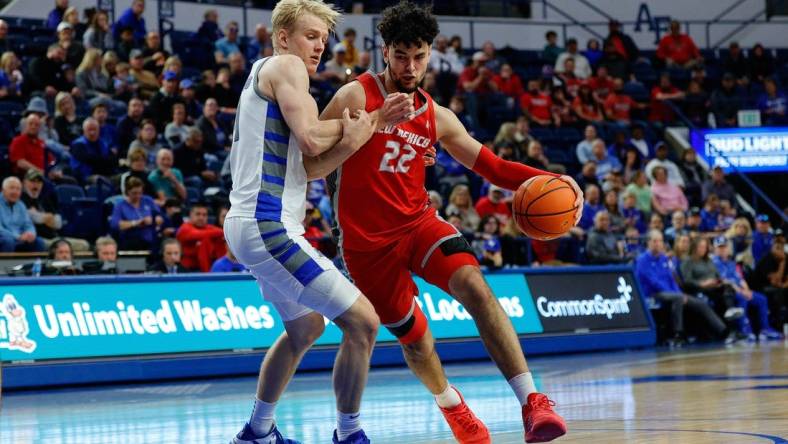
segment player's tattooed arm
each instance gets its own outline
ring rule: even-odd
[[[264,92],[269,92],[279,105],[285,120],[299,144],[301,150],[305,156],[316,156],[329,150],[342,138],[343,132],[341,114],[331,120],[319,120],[317,104],[309,93],[309,78],[305,65],[300,58],[290,55],[282,55],[273,59],[262,68],[263,75],[259,75],[259,87]]]

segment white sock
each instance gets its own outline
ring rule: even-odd
[[[339,441],[342,441],[352,434],[362,429],[359,412],[351,413],[344,413],[337,411],[337,436]]]
[[[452,385],[448,385],[445,391],[435,396],[435,400],[440,407],[445,409],[455,407],[459,405],[462,401],[458,392]]]
[[[255,398],[255,403],[251,418],[249,422],[251,428],[255,435],[259,437],[266,435],[271,431],[274,421],[274,411],[276,407],[276,403],[268,403]]]
[[[532,376],[531,372],[529,371],[516,376],[508,381],[522,407],[527,403],[527,399],[529,394],[537,392]]]

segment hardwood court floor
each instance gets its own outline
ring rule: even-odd
[[[567,418],[569,434],[557,443],[788,443],[788,341],[763,344],[742,344],[731,347],[707,347],[673,351],[660,350],[585,354],[534,358],[530,362],[539,386],[557,402],[557,410]],[[8,393],[0,417],[0,443],[24,444],[29,443],[226,443],[248,417],[256,379],[246,378]],[[406,368],[376,369],[371,373],[364,401],[363,421],[373,443],[452,443],[451,435],[433,401]],[[460,388],[473,409],[488,424],[495,443],[523,443],[519,408],[507,385],[490,362],[447,366],[449,379]],[[298,374],[277,410],[278,423],[285,434],[306,444],[329,443],[335,416],[329,373]]]

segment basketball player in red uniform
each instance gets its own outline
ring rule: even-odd
[[[418,88],[429,63],[431,43],[438,32],[437,21],[428,9],[404,2],[384,10],[378,28],[384,40],[383,53],[386,69],[380,74],[367,73],[340,89],[322,114],[320,119],[338,119],[345,109],[377,110],[389,94],[404,93],[411,95],[414,112],[410,121],[381,129],[358,151],[350,156],[337,156],[327,170],[309,170],[312,177],[330,173],[332,167],[339,167],[329,178],[339,226],[339,241],[343,258],[353,281],[372,302],[382,322],[400,341],[409,367],[433,394],[456,439],[461,443],[491,443],[487,427],[470,411],[457,389],[449,384],[434,348],[434,340],[424,315],[415,300],[418,290],[412,278],[412,272],[441,288],[458,300],[473,317],[488,352],[510,384],[522,407],[526,443],[549,441],[567,432],[564,420],[550,408],[554,403],[537,391],[512,324],[485,281],[470,247],[460,233],[430,208],[425,187],[425,157],[436,142],[460,162],[498,186],[514,190],[528,178],[541,174],[553,174],[516,163],[503,161],[469,135],[451,111],[435,103],[427,93]],[[578,216],[583,202],[581,190],[571,177],[559,176],[577,192]]]

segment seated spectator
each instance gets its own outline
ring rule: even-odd
[[[608,215],[609,220],[608,231],[620,236],[624,232],[626,221],[619,207],[619,202],[618,191],[614,189],[610,189],[604,192],[604,197],[603,202],[604,208]]]
[[[687,92],[684,98],[684,111],[687,118],[697,126],[707,126],[709,107],[710,103],[709,98],[709,94],[702,88],[701,84],[694,80],[691,80],[688,86]]]
[[[23,88],[25,85],[24,80],[24,76],[21,69],[23,65],[14,52],[6,51],[0,57],[0,99],[9,100],[21,100]],[[2,26],[0,23],[0,30]]]
[[[634,195],[636,199],[636,208],[645,214],[650,214],[652,209],[652,195],[650,186],[648,184],[646,174],[641,171],[635,173],[630,184],[626,187],[625,192]]]
[[[505,201],[505,198],[503,189],[495,185],[490,185],[487,195],[479,199],[475,206],[476,213],[483,219],[487,216],[494,216],[500,221],[506,222],[511,216],[511,208],[509,202]]]
[[[576,155],[579,163],[584,164],[592,160],[593,153],[592,144],[598,139],[597,130],[593,125],[586,125],[584,132],[584,139],[577,144],[576,151]]]
[[[572,100],[568,99],[563,89],[559,88],[554,88],[551,94],[552,106],[551,110],[552,115],[558,119],[556,126],[559,127],[575,127],[578,123],[578,119],[572,110]],[[524,118],[526,116],[520,116]]]
[[[525,92],[520,78],[517,74],[513,72],[512,66],[508,63],[501,64],[500,73],[493,76],[493,80],[497,86],[497,91],[515,100],[520,98]]]
[[[667,172],[669,182],[677,186],[684,188],[686,185],[680,171],[679,167],[673,161],[668,158],[669,152],[668,146],[663,141],[656,144],[656,156],[646,164],[645,173],[648,177],[653,177],[653,172],[655,168],[660,167],[664,168]]]
[[[230,55],[228,59],[229,67],[229,77],[230,89],[233,94],[233,100],[237,103],[240,98],[241,93],[249,75],[247,71],[245,59],[241,53],[235,53]]]
[[[129,149],[142,148],[148,153],[149,162],[156,157],[159,150],[162,149],[162,145],[158,142],[158,138],[156,126],[153,120],[149,119],[144,119],[141,123],[137,138],[130,144]]]
[[[597,139],[592,144],[592,156],[591,160],[596,164],[597,179],[602,180],[605,178],[611,173],[617,173],[622,171],[622,165],[618,158],[614,156],[608,155],[608,151],[602,139]]]
[[[92,260],[84,261],[81,265],[83,273],[88,274],[118,274],[117,259],[118,255],[117,244],[114,239],[108,236],[103,236],[96,239],[95,244],[96,259]]]
[[[152,197],[156,197],[156,190],[148,179],[149,174],[147,169],[148,161],[148,155],[144,148],[137,148],[129,150],[127,157],[127,162],[129,170],[120,175],[118,186],[122,195],[126,195],[126,184],[131,177],[139,179],[143,184],[143,191],[145,195]]]
[[[189,270],[206,272],[210,271],[212,263],[226,253],[226,246],[222,229],[214,225],[208,224],[208,208],[203,204],[196,203],[192,205],[189,214],[189,220],[183,223],[177,231],[176,238],[181,244],[183,252],[182,259],[183,266]]]
[[[657,50],[656,57],[668,67],[678,67],[688,69],[696,65],[703,63],[703,59],[698,49],[693,40],[689,35],[680,33],[680,23],[674,19],[670,24],[670,33],[661,38]]]
[[[164,71],[162,86],[151,99],[148,108],[148,115],[155,122],[157,131],[162,132],[172,116],[172,108],[175,103],[182,103],[183,99],[179,95],[179,82],[178,75],[171,71]]]
[[[248,46],[246,54],[246,58],[251,62],[255,61],[262,58],[267,57],[273,54],[273,46],[271,37],[265,25],[258,23],[255,28],[255,34],[253,39]],[[361,55],[358,59],[362,59]]]
[[[215,261],[212,265],[210,271],[211,273],[242,272],[247,271],[247,268],[237,260],[229,248],[227,247],[225,255]]]
[[[597,66],[603,55],[602,47],[601,46],[600,41],[594,38],[591,38],[587,40],[586,49],[581,52],[588,60],[593,70]]]
[[[550,161],[544,153],[544,150],[540,142],[536,140],[532,140],[528,146],[526,156],[523,163],[527,165],[538,169],[545,170],[562,175],[566,173],[566,166],[554,163],[550,163]]]
[[[2,183],[2,197],[0,201],[0,252],[14,252],[45,251],[45,244],[38,235],[24,203],[20,200],[22,192],[22,185],[18,178],[10,176],[4,179]]]
[[[164,221],[160,230],[163,237],[174,237],[178,229],[183,223],[183,208],[180,200],[176,198],[166,199],[163,209],[164,211],[163,217]]]
[[[207,9],[203,15],[204,19],[197,32],[197,38],[212,43],[212,44],[224,36],[224,34],[218,24],[218,13],[216,9]]]
[[[55,5],[54,9],[50,11],[47,17],[46,26],[48,29],[55,30],[61,21],[62,23],[64,13],[69,7],[69,0],[55,0]]]
[[[186,118],[185,122],[189,125],[192,126],[197,119],[203,114],[203,105],[196,99],[196,91],[194,83],[191,79],[183,79],[180,83],[180,94],[183,100],[186,114]]]
[[[177,198],[184,202],[187,198],[187,191],[184,185],[184,180],[181,171],[177,168],[172,167],[174,161],[172,152],[168,149],[163,148],[158,151],[156,158],[156,169],[150,172],[148,176],[148,180],[152,185],[156,202],[159,206],[163,206],[167,199]]]
[[[122,62],[115,65],[115,72],[112,78],[113,96],[114,99],[122,102],[130,102],[137,93],[139,86],[130,72],[130,64]],[[106,71],[107,66],[106,56],[103,63]],[[112,54],[111,52],[107,54]]]
[[[512,150],[512,157],[516,160],[524,159],[527,149],[527,145],[523,147],[516,138],[517,128],[516,124],[512,122],[504,122],[500,127],[493,141],[493,145],[494,151],[498,152],[501,148],[505,147]]]
[[[642,161],[640,154],[636,147],[632,146],[627,139],[626,132],[622,129],[618,129],[614,132],[613,141],[607,148],[607,153],[611,156],[615,157],[621,161],[626,160],[628,151],[634,154],[635,163],[634,165],[636,169],[640,169]]]
[[[119,201],[114,207],[110,225],[112,229],[118,234],[118,244],[122,250],[155,250],[158,244],[157,227],[163,223],[160,210],[151,197],[145,196],[143,192],[143,182],[136,178],[131,177],[126,184],[126,191],[124,200]]]
[[[48,98],[54,98],[58,91],[64,90],[65,83],[64,78],[64,72],[62,67],[65,60],[65,51],[59,44],[55,43],[48,47],[46,55],[34,58],[30,63],[27,77],[30,81],[26,84],[31,92],[41,92]]]
[[[631,136],[628,142],[632,145],[635,146],[643,159],[649,159],[655,156],[654,149],[644,137],[644,130],[643,126],[639,124],[636,124],[631,127]]]
[[[776,70],[776,64],[774,59],[768,51],[766,51],[762,44],[758,43],[751,50],[747,65],[749,66],[750,80],[756,82],[763,83],[765,79],[773,75]]]
[[[609,32],[603,43],[606,45],[610,44],[617,54],[618,54],[625,60],[631,63],[636,61],[639,55],[639,50],[632,38],[621,30],[622,24],[617,20],[613,19],[608,22],[608,26]]]
[[[621,211],[621,215],[623,218],[625,228],[635,228],[640,233],[645,233],[646,229],[646,223],[645,214],[636,206],[637,202],[637,198],[634,193],[624,192],[623,203]]]
[[[476,253],[480,265],[495,268],[501,267],[503,263],[503,259],[501,251],[500,234],[500,220],[493,215],[483,216],[477,230],[476,238],[472,243],[472,247]]]
[[[70,23],[63,21],[58,25],[57,30],[58,44],[65,50],[65,62],[73,67],[78,66],[82,60],[85,52],[84,46],[75,37],[75,32],[74,28]]]
[[[589,230],[586,247],[586,253],[591,264],[613,264],[626,262],[627,260],[624,254],[624,245],[618,236],[610,231],[610,218],[608,212],[603,210],[595,213],[593,229]]]
[[[736,193],[732,185],[726,181],[723,169],[719,166],[715,166],[712,170],[711,177],[704,182],[702,195],[704,200],[708,198],[709,195],[714,194],[719,198],[733,202],[735,202],[736,197]]]
[[[603,46],[603,51],[602,56],[597,65],[597,71],[604,68],[610,76],[614,78],[620,78],[625,79],[629,77],[629,62],[617,50],[615,45],[610,42],[606,42]]]
[[[539,126],[549,126],[557,121],[556,117],[552,113],[552,101],[550,96],[539,89],[539,80],[528,80],[528,90],[520,98],[520,106],[522,111],[528,118],[531,124]]]
[[[694,149],[690,148],[683,152],[681,161],[678,165],[685,184],[684,191],[690,205],[695,206],[699,205],[702,201],[702,189],[703,183],[707,180],[708,176],[707,171],[697,162],[697,155]]]
[[[736,263],[732,258],[730,245],[726,237],[719,237],[714,240],[715,253],[712,260],[723,282],[734,290],[736,294],[735,298],[736,306],[742,309],[746,315],[736,322],[738,330],[754,338],[752,324],[756,325],[762,339],[767,340],[771,339],[776,340],[782,339],[782,335],[769,325],[768,302],[766,296],[761,293],[752,291],[749,287]]]
[[[775,81],[773,78],[765,78],[764,83],[765,92],[758,98],[757,106],[762,115],[762,119],[765,125],[780,126],[788,125],[788,117],[786,113],[788,109],[788,99],[783,91],[779,90]]]
[[[635,268],[637,277],[645,296],[668,305],[670,309],[671,327],[673,331],[673,342],[678,345],[686,341],[686,334],[684,318],[685,312],[689,312],[699,317],[705,323],[703,330],[711,333],[714,337],[721,338],[725,337],[726,327],[724,323],[705,302],[694,296],[682,292],[675,276],[675,269],[664,251],[663,233],[653,230],[648,233],[648,246],[647,251],[638,257],[635,264]]]
[[[222,153],[222,156],[227,154],[222,152],[231,145],[232,130],[226,127],[222,121],[218,118],[219,107],[217,101],[213,99],[208,99],[205,103],[202,116],[196,121],[195,126],[202,132],[202,146],[205,151],[209,153]]]
[[[744,95],[741,90],[736,84],[735,77],[730,73],[725,73],[722,78],[721,88],[714,91],[711,96],[710,103],[710,110],[714,115],[716,121],[717,127],[735,127],[738,125],[737,120],[738,111],[744,107],[745,99]]]
[[[457,53],[450,50],[448,38],[444,35],[438,35],[435,40],[432,49],[430,60],[430,69],[435,72],[441,74],[448,72],[458,76],[464,68],[463,64],[460,61]]]
[[[487,58],[483,51],[478,51],[472,55],[472,64],[464,69],[460,75],[458,82],[459,87],[458,90],[465,93],[486,94],[496,91],[497,86],[493,79],[493,72],[486,68]]]
[[[91,116],[99,125],[99,139],[109,148],[113,155],[117,155],[118,151],[117,144],[117,130],[116,126],[108,122],[108,114],[107,105],[102,101],[97,101],[93,106]]]
[[[576,38],[569,38],[566,43],[566,50],[559,55],[554,65],[554,72],[559,73],[564,72],[564,61],[571,58],[574,62],[574,73],[577,78],[582,79],[587,79],[591,77],[592,72],[590,64],[587,58],[578,52],[578,44]]]
[[[698,207],[692,206],[687,213],[686,229],[692,233],[696,235],[700,233],[700,229],[702,221],[701,216],[701,209]]]
[[[590,161],[583,164],[581,171],[575,178],[579,186],[584,189],[589,185],[593,185],[601,188],[600,182],[597,178],[596,169],[596,162]]]
[[[133,0],[131,6],[122,13],[113,26],[113,35],[116,41],[119,41],[121,29],[130,29],[132,33],[135,42],[140,43],[143,41],[147,32],[144,18],[145,0]]]
[[[118,58],[124,62],[130,62],[132,52],[139,49],[138,44],[134,38],[134,31],[130,28],[126,27],[121,29],[118,39],[115,40],[115,50],[118,56]]]
[[[721,230],[726,230],[732,227],[734,222],[737,218],[738,213],[735,207],[727,200],[720,200],[720,209],[718,219],[718,228]],[[742,219],[747,220],[746,217]]]
[[[788,268],[786,264],[785,237],[780,230],[775,232],[771,249],[757,264],[751,276],[752,289],[765,294],[768,300],[770,315],[770,325],[777,328],[788,321],[788,310],[786,305],[788,301]]]
[[[161,38],[160,34],[155,31],[149,31],[146,35],[144,44],[142,48],[143,58],[143,65],[145,69],[154,73],[157,77],[160,76],[165,69],[164,67],[166,62],[172,55],[162,47]],[[175,71],[178,75],[181,71]]]
[[[148,268],[148,272],[164,274],[178,274],[189,273],[189,270],[181,264],[181,258],[182,254],[181,250],[181,246],[177,239],[167,238],[161,244],[161,260],[160,260]]]
[[[677,186],[668,182],[666,168],[657,166],[653,171],[653,180],[651,188],[652,196],[652,206],[655,212],[664,217],[673,212],[678,210],[685,211],[688,209],[688,202],[682,190]]]
[[[83,44],[86,49],[90,49],[94,48],[103,53],[114,48],[114,39],[110,27],[109,18],[107,12],[102,10],[97,10],[91,19],[90,24],[83,37]]]
[[[22,133],[13,139],[9,147],[9,158],[14,174],[22,175],[29,170],[33,169],[42,173],[55,163],[55,157],[51,152],[45,153],[45,144],[43,140],[39,138],[40,128],[42,123],[39,115],[35,113],[31,113],[24,119],[25,125]]]
[[[229,56],[234,53],[240,52],[239,41],[239,24],[235,21],[230,21],[225,28],[225,36],[215,42],[215,50],[214,55],[216,64],[222,64],[226,63]]]
[[[184,103],[174,103],[172,107],[172,121],[166,125],[164,133],[165,139],[169,142],[170,146],[176,146],[184,141],[188,135],[188,132],[192,127],[186,124],[187,115]]]
[[[460,216],[462,224],[462,231],[472,232],[476,230],[481,220],[473,205],[472,198],[468,186],[464,184],[458,184],[453,188],[449,197],[449,203],[446,208],[446,216],[456,215]]]
[[[742,82],[749,77],[748,63],[744,54],[741,49],[739,43],[734,41],[729,44],[728,54],[723,58],[721,66],[724,72],[729,72],[733,74],[738,82]]]
[[[671,101],[677,101],[685,99],[685,93],[678,89],[671,82],[669,72],[663,72],[659,78],[659,84],[654,86],[651,91],[649,109],[650,109],[649,120],[657,122],[668,123],[675,120],[675,112],[664,102]]]
[[[118,160],[116,156],[104,142],[100,139],[99,126],[98,122],[90,116],[83,123],[83,135],[72,142],[71,147],[71,151],[72,157],[70,163],[72,173],[77,180],[82,184],[95,182],[96,176],[101,176],[108,178],[116,174],[118,166]]]
[[[613,84],[613,91],[607,97],[604,102],[604,108],[607,119],[615,122],[621,125],[629,125],[631,122],[631,112],[633,108],[640,109],[646,109],[647,105],[635,102],[631,97],[623,93],[623,89],[624,83],[622,79],[616,78]]]
[[[63,227],[63,220],[59,213],[57,197],[54,192],[43,192],[44,184],[44,177],[37,169],[29,169],[25,174],[23,182],[23,192],[20,198],[27,208],[28,214],[35,227],[36,231],[38,237],[43,240],[45,246],[48,246],[52,240],[59,237],[58,231]],[[74,245],[75,249],[81,251],[85,251],[89,249],[89,243],[80,239],[69,239]]]
[[[605,209],[601,201],[600,190],[596,185],[588,185],[584,190],[584,195],[585,201],[583,207],[581,218],[577,226],[586,231],[590,230],[592,228],[597,213]]]
[[[671,216],[671,226],[665,229],[665,239],[669,245],[674,245],[676,238],[682,235],[688,235],[689,231],[686,227],[686,217],[684,211],[674,211]]]
[[[493,73],[499,72],[504,64],[507,63],[505,59],[497,54],[495,46],[493,42],[488,40],[483,43],[481,48],[486,58],[485,66]]]
[[[158,92],[160,85],[155,73],[152,72],[144,68],[144,57],[143,52],[139,49],[132,49],[129,55],[129,61],[130,73],[133,77],[135,82],[138,86],[138,91],[142,99],[149,100]]]
[[[204,154],[202,132],[197,128],[192,128],[189,132],[188,136],[184,142],[176,147],[174,151],[175,159],[174,165],[181,171],[185,179],[186,185],[202,188],[203,182],[215,183],[217,179],[217,173],[208,169]]]
[[[573,99],[572,108],[575,113],[583,122],[591,124],[594,123],[601,123],[603,119],[602,109],[594,95],[591,88],[588,84],[583,84],[580,88],[577,96]]]
[[[144,107],[142,100],[138,98],[132,98],[128,104],[127,114],[118,121],[117,130],[117,137],[118,141],[119,155],[125,156],[131,144],[137,137],[143,117]]]
[[[55,112],[54,127],[58,134],[59,141],[64,145],[69,146],[76,139],[82,135],[82,122],[78,117],[76,111],[76,106],[73,98],[71,94],[64,92],[59,92],[55,99]]]
[[[624,252],[627,262],[634,262],[641,254],[645,252],[645,248],[641,239],[641,233],[635,227],[628,227],[625,232],[624,245]]]
[[[230,72],[228,68],[221,68],[216,76],[216,80],[214,94],[212,97],[217,101],[221,112],[234,114],[236,111],[236,107],[238,102],[232,90],[232,86],[230,83]],[[211,97],[205,99],[206,103]]]
[[[719,204],[719,198],[714,194],[710,194],[705,199],[703,208],[701,210],[701,222],[700,231],[705,232],[716,232],[720,231],[719,222],[720,211]]]
[[[550,30],[545,35],[546,43],[541,54],[541,58],[546,64],[550,65],[554,65],[558,58],[560,54],[565,50],[557,45],[557,32]]]
[[[313,80],[327,82],[331,88],[336,90],[349,81],[350,77],[347,72],[346,59],[347,50],[344,44],[340,42],[333,46],[331,59],[326,62],[323,70],[313,75]]]
[[[587,83],[595,100],[601,104],[603,104],[606,99],[613,89],[615,77],[610,75],[606,66],[600,66],[597,70],[595,76],[589,79]]]
[[[741,217],[735,219],[725,233],[725,236],[728,240],[732,249],[732,256],[736,262],[738,262],[749,267],[753,267],[755,262],[752,257],[752,251],[753,235],[752,228],[747,218]]]
[[[12,51],[13,49],[11,42],[9,42],[8,35],[9,28],[8,23],[4,20],[0,19],[0,52],[4,53]]]
[[[575,73],[575,59],[571,58],[566,58],[563,62],[564,68],[554,76],[553,81],[554,86],[559,88],[553,88],[556,89],[561,89],[565,91],[568,97],[572,98],[576,97],[581,86],[586,83],[586,80],[578,77]]]
[[[773,242],[773,234],[768,214],[758,214],[755,219],[755,229],[752,234],[752,255],[755,263],[759,262],[770,250]]]

